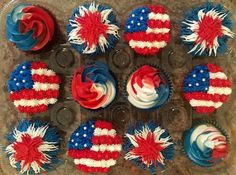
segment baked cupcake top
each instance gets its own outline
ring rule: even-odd
[[[190,130],[186,132],[185,136],[184,147],[186,153],[191,160],[196,164],[203,167],[209,167],[219,163],[225,159],[227,157],[229,149],[229,144],[226,137],[223,133],[222,131],[221,131],[212,124],[208,123],[205,123],[194,126]]]
[[[116,83],[113,77],[109,71],[107,64],[98,61],[88,65],[80,67],[74,74],[72,81],[72,95],[73,97],[81,106],[85,108],[94,110],[104,108],[108,106],[114,99],[116,95]]]
[[[152,122],[150,122],[146,124],[142,123],[138,123],[137,125],[131,126],[129,127],[127,132],[125,135],[124,145],[123,148],[125,152],[125,158],[126,160],[130,160],[135,164],[140,167],[140,168],[149,170],[151,173],[156,174],[158,166],[162,171],[165,167],[165,160],[169,160],[173,158],[174,154],[174,145],[170,136],[168,132],[164,129]]]
[[[22,120],[7,136],[7,140],[10,144],[4,149],[8,155],[9,160],[12,167],[16,168],[21,174],[40,174],[46,171],[51,171],[54,165],[60,162],[57,157],[59,153],[59,147],[61,138],[60,138],[56,129],[51,127],[47,124],[37,120],[38,121]]]
[[[229,38],[233,38],[234,34],[232,31],[232,23],[231,16],[229,11],[225,10],[221,4],[215,5],[214,6],[211,2],[207,2],[205,5],[197,7],[191,11],[187,13],[185,18],[182,23],[181,32],[181,36],[183,43],[187,46],[190,53],[196,56],[217,56],[218,53],[223,54],[227,47],[227,42]]]
[[[214,112],[217,108],[221,107],[223,104],[228,98],[232,91],[232,84],[220,67],[214,64],[210,64],[202,65],[198,65],[193,68],[187,75],[184,80],[183,95],[184,97],[196,111],[198,113],[210,113]]]
[[[172,91],[172,83],[169,78],[167,74],[165,74],[165,72],[158,68],[149,65],[145,65],[140,67],[130,75],[127,81],[126,88],[126,90],[128,94],[128,99],[131,104],[138,108],[143,109],[155,109],[160,107],[170,98]]]
[[[36,51],[42,49],[48,42],[52,40],[54,32],[54,28],[55,28],[53,19],[52,18],[45,10],[37,6],[32,5],[28,4],[19,4],[7,15],[6,22],[6,28],[7,38],[8,40],[16,45],[16,47],[23,51]]]
[[[118,32],[119,28],[116,19],[116,17],[113,12],[112,8],[108,7],[109,6],[95,4],[95,2],[91,3],[82,5],[75,9],[72,15],[69,20],[68,27],[67,25],[68,40],[71,44],[80,54],[97,55],[103,53],[107,50],[111,50],[114,47],[118,40],[119,36]]]
[[[14,103],[14,104],[18,109],[21,112],[29,114],[33,114],[43,112],[48,109],[48,105],[56,103],[57,99],[59,95],[59,85],[61,81],[59,76],[53,71],[47,68],[46,64],[42,62],[25,61],[16,67],[14,71],[10,75],[8,82],[8,90],[10,94],[10,98]]]
[[[78,170],[88,173],[107,173],[110,167],[115,165],[118,158],[119,158],[122,147],[121,142],[121,137],[116,134],[116,130],[114,130],[112,124],[109,122],[97,120],[98,121],[90,120],[89,121],[82,123],[74,132],[71,136],[68,145],[68,155],[75,160],[74,162]]]
[[[142,55],[152,55],[157,54],[160,50],[160,49],[165,47],[170,40],[170,27],[171,27],[169,15],[166,13],[166,9],[162,6],[158,5],[150,5],[148,6],[144,6],[134,9],[129,16],[126,22],[125,26],[125,30],[124,37],[125,41],[129,43],[130,47],[134,49],[135,52]]]

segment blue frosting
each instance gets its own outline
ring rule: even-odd
[[[17,92],[24,89],[32,89],[33,87],[34,81],[33,83],[31,72],[31,62],[29,61],[25,61],[16,67],[14,71],[10,74],[10,77],[8,81],[8,91],[11,92]]]
[[[101,84],[106,85],[106,82],[109,81],[115,86],[116,84],[114,79],[110,72],[108,67],[107,64],[106,64],[102,62],[97,61],[85,67],[82,74],[82,81],[85,82],[86,82],[86,78],[90,78],[94,83],[98,83]]]
[[[118,38],[111,34],[107,33],[107,46],[105,46],[106,51],[109,51],[113,49],[118,41]],[[84,49],[87,47],[87,43],[86,42],[82,44],[77,44],[70,42],[71,46],[77,50],[80,54],[83,54]],[[108,19],[110,22],[110,24],[112,24],[116,26],[120,26],[119,25],[113,12],[113,11],[109,14]],[[76,17],[76,16],[80,16],[80,12],[79,8],[76,8],[73,12],[72,16],[69,19],[69,21],[74,21]],[[69,34],[72,30],[76,28],[77,27],[71,25],[74,24],[72,25],[76,24],[73,22],[69,22],[67,26],[67,33]],[[96,51],[87,55],[93,55],[91,56],[102,54],[100,53],[104,53],[103,52],[99,46],[96,47]],[[111,9],[109,6],[102,5],[98,5],[98,11],[100,12],[104,10]],[[89,8],[91,4],[92,3],[88,3],[83,5],[84,8],[89,9]]]
[[[205,13],[213,9],[214,9],[214,11],[222,13],[227,13],[228,15],[224,17],[224,18],[222,21],[222,25],[228,27],[231,31],[233,27],[232,19],[231,21],[231,16],[229,12],[224,10],[223,6],[220,4],[218,4],[214,6],[211,2],[207,2],[205,5],[197,7],[196,8],[192,10],[187,12],[184,21],[199,21],[198,16],[198,12],[203,9],[203,10]],[[224,54],[227,47],[227,45],[226,45],[229,38],[229,36],[223,35],[222,37],[218,37],[218,40],[219,46],[217,50],[217,53]],[[182,22],[181,29],[181,36],[187,35],[191,35],[193,33],[189,26],[183,23]],[[198,47],[192,54],[196,56],[208,56],[209,54],[209,50],[205,50],[201,55],[199,51],[197,54],[197,52],[200,48],[200,46],[198,46]],[[195,42],[189,42],[183,41],[183,45],[184,43],[188,48],[188,50],[190,50],[195,47]]]
[[[125,26],[125,33],[141,32],[145,32],[147,30],[148,24],[148,14],[150,13],[150,9],[147,7],[143,6],[143,7],[136,8],[136,9],[132,11],[127,20]],[[140,25],[137,24],[139,23]]]
[[[32,30],[29,31],[24,34],[20,32],[20,26],[21,20],[24,15],[25,14],[21,11],[26,7],[31,5],[28,4],[19,4],[9,13],[7,14],[6,21],[6,36],[9,41],[15,43],[17,48],[18,48],[24,51],[28,51],[32,49],[38,42],[38,40],[37,38],[33,38],[34,31]]]
[[[184,91],[185,93],[198,92],[207,92],[210,84],[210,80],[209,71],[207,65],[197,65],[199,66],[195,66],[185,78],[184,81]]]
[[[142,158],[137,158],[130,160],[133,163],[143,169],[145,169],[149,171],[153,174],[156,174],[158,166],[161,170],[163,170],[166,168],[161,163],[157,162],[157,164],[152,163],[149,167],[140,159]],[[127,134],[134,135],[136,134],[134,133],[140,132],[144,129],[145,125],[145,123],[141,122],[139,122],[135,124],[137,125],[132,125],[128,127],[127,132]],[[168,146],[162,151],[161,152],[165,160],[169,160],[173,159],[174,155],[174,144]],[[123,149],[126,155],[130,150],[134,148],[134,146],[131,142],[129,138],[126,137],[124,138]],[[157,127],[160,127],[153,122],[151,121],[146,124],[152,133],[153,132],[154,132]],[[160,135],[160,139],[162,138],[166,138],[170,136],[167,130],[166,130]],[[172,142],[172,138],[168,141]]]
[[[33,125],[35,129],[48,125],[48,124],[45,123],[39,120],[32,121],[30,120],[23,120],[19,122],[18,126],[17,126],[6,135],[6,137],[7,141],[11,144],[15,142],[16,140],[14,136],[14,129],[16,129],[21,132],[26,132],[29,127]],[[44,136],[42,139],[46,142],[54,142],[54,145],[59,147],[60,145],[61,138],[58,133],[56,129],[57,128],[49,127],[46,131]],[[57,150],[51,151],[44,151],[50,158],[50,163],[44,163],[41,165],[46,171],[50,171],[53,170],[53,166],[54,166],[59,163],[60,163],[60,161],[57,157],[57,156],[60,152],[60,150],[58,148]],[[16,165],[16,169],[17,171],[21,171],[21,166],[20,162],[17,162]],[[31,168],[30,167],[29,174],[35,174],[33,169]],[[9,154],[7,156],[9,157],[13,154]]]
[[[83,123],[74,131],[70,137],[70,139],[68,143],[68,148],[71,149],[76,149],[81,150],[91,148],[93,146],[92,143],[92,138],[94,133],[95,127],[95,121],[91,120],[88,121]]]
[[[213,150],[210,148],[205,146],[203,150],[201,149],[197,142],[197,138],[205,136],[211,132],[209,131],[203,131],[200,133],[198,133],[196,140],[193,141],[193,143],[190,142],[192,134],[199,125],[194,127],[193,127],[188,131],[185,133],[184,148],[186,153],[191,160],[198,165],[204,167],[209,167],[214,165],[222,161],[222,159],[213,160],[212,155]],[[205,142],[201,144],[206,144]]]

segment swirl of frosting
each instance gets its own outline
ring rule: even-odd
[[[126,89],[128,93],[128,99],[131,104],[138,108],[143,109],[149,109],[158,108],[167,101],[170,96],[171,92],[170,81],[168,84],[168,78],[158,69],[154,67],[148,65],[144,65],[134,72],[130,77],[126,86]]]
[[[224,160],[228,154],[228,150],[229,146],[225,135],[218,129],[214,126],[210,124],[202,124],[192,128],[186,133],[184,147],[186,152],[188,156],[192,161],[198,165],[205,167],[209,167],[214,165]]]
[[[25,51],[36,51],[42,49],[50,40],[51,42],[54,32],[54,22],[52,18],[46,11],[39,7],[27,4],[20,4],[15,7],[10,13],[8,13],[6,20],[6,27],[7,39],[11,42],[15,44],[18,49]]]
[[[114,99],[116,95],[116,85],[115,81],[113,77],[110,73],[108,67],[105,63],[99,62],[95,62],[91,64],[88,64],[90,65],[80,67],[75,73],[73,77],[72,84],[72,93],[73,97],[79,104],[85,108],[91,109],[95,109],[104,108],[110,104]]]

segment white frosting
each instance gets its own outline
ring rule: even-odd
[[[40,105],[47,105],[56,103],[57,99],[55,98],[43,98],[45,99],[36,100],[38,99],[26,100],[27,99],[16,100],[15,99],[14,104],[16,107],[21,106],[28,107],[26,106],[33,107]]]
[[[36,74],[39,75],[51,76],[55,76],[56,74],[54,71],[46,69],[41,68],[39,69],[32,69],[31,72],[32,75]]]
[[[210,86],[207,92],[207,93],[212,94],[227,95],[231,94],[232,90],[231,88],[227,87],[216,87]]]
[[[191,99],[190,102],[191,106],[196,107],[211,107],[218,108],[224,104],[221,102],[215,102],[207,100],[201,100]]]
[[[59,84],[51,83],[46,83],[34,82],[33,89],[37,91],[44,90],[42,91],[51,90],[58,90],[59,88]]]
[[[116,151],[120,152],[122,149],[122,148],[121,144],[114,144],[112,145],[103,144],[99,145],[93,145],[91,149],[93,151],[97,151],[95,152],[102,151],[109,151],[113,152]]]
[[[84,165],[90,167],[96,167],[109,168],[109,167],[114,165],[116,164],[116,160],[112,159],[106,160],[95,160],[87,158],[83,158],[79,159],[74,159],[74,163],[77,165]]]
[[[161,34],[165,34],[170,32],[170,29],[168,28],[150,28],[148,27],[146,31],[148,33]]]
[[[127,84],[127,86],[126,88],[129,95],[128,94],[128,99],[130,103],[139,108],[144,109],[150,108],[154,106],[157,102],[156,100],[158,97],[158,95],[155,89],[149,87],[147,84],[143,83],[145,85],[142,88],[140,87],[136,84],[134,84],[133,88],[135,89],[136,93],[133,90],[131,84],[131,79],[130,79]]]
[[[129,45],[133,48],[137,47],[142,48],[146,48],[144,47],[151,48],[164,48],[167,44],[167,42],[163,41],[152,41],[154,42],[142,41],[130,40],[129,43]]]
[[[165,21],[169,21],[170,20],[169,15],[165,14],[151,12],[151,13],[148,14],[148,18],[151,20],[160,20],[164,22]]]
[[[211,72],[209,73],[210,79],[221,79],[226,80],[227,78],[228,77],[224,74],[226,73],[221,72],[213,73]]]
[[[114,137],[116,136],[116,130],[114,129],[109,130],[107,129],[96,128],[94,131],[94,136],[105,136],[103,135]]]

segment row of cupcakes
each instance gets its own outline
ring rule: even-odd
[[[119,26],[112,8],[105,5],[99,5],[94,2],[81,5],[74,10],[72,15],[69,19],[67,26],[68,41],[79,53],[93,56],[101,54],[114,48],[119,39]],[[187,13],[185,19],[182,21],[180,37],[185,45],[188,47],[189,53],[198,56],[217,56],[217,53],[224,53],[226,49],[226,44],[229,38],[233,38],[234,34],[232,31],[232,22],[230,14],[221,4],[215,5],[208,2],[205,5],[197,7]],[[124,39],[135,52],[142,55],[152,55],[156,54],[167,45],[171,38],[170,36],[171,24],[170,18],[163,6],[159,5],[146,5],[134,9],[127,18],[124,28]],[[49,13],[39,6],[28,4],[19,4],[7,15],[6,22],[6,27],[7,39],[16,45],[16,47],[24,51],[36,51],[41,49],[49,42],[53,39],[55,28],[55,22]]]
[[[8,133],[7,138],[9,145],[5,147],[5,151],[9,159],[11,166],[15,168],[22,174],[39,174],[53,170],[58,163],[64,161],[58,158],[61,152],[60,145],[62,140],[57,130],[48,124],[38,120],[23,120]],[[110,122],[95,120],[88,120],[80,125],[71,135],[67,145],[67,155],[72,158],[75,165],[78,170],[87,173],[108,173],[111,167],[115,165],[119,157],[122,150],[122,138],[118,135]],[[123,145],[123,150],[125,154],[124,159],[129,160],[142,169],[149,171],[155,175],[158,169],[164,170],[166,162],[173,159],[175,150],[174,151],[175,144],[167,130],[158,125],[153,122],[143,123],[141,122],[136,124],[129,126],[124,136]],[[193,163],[202,167],[210,167],[223,162],[228,156],[230,144],[229,139],[225,131],[214,121],[197,121],[184,135],[183,142],[184,154],[186,154]]]
[[[48,105],[56,103],[59,96],[59,88],[61,81],[59,76],[52,70],[47,68],[46,64],[42,62],[38,62],[26,61],[17,66],[13,72],[12,72],[8,81],[8,89],[10,94],[10,98],[19,111],[24,113],[33,114],[46,111],[48,109]],[[183,82],[183,96],[198,113],[211,113],[221,106],[228,98],[232,91],[232,84],[230,80],[218,65],[208,63],[208,64],[195,66],[186,76]],[[71,91],[73,99],[82,107],[94,111],[104,109],[110,105],[113,102],[117,95],[117,83],[113,74],[109,69],[108,65],[102,62],[97,61],[82,66],[75,70],[71,84]],[[156,65],[145,64],[138,67],[131,71],[124,83],[124,91],[129,102],[135,107],[142,110],[148,110],[157,109],[164,105],[170,99],[173,92],[173,85],[170,77],[167,72]]]

